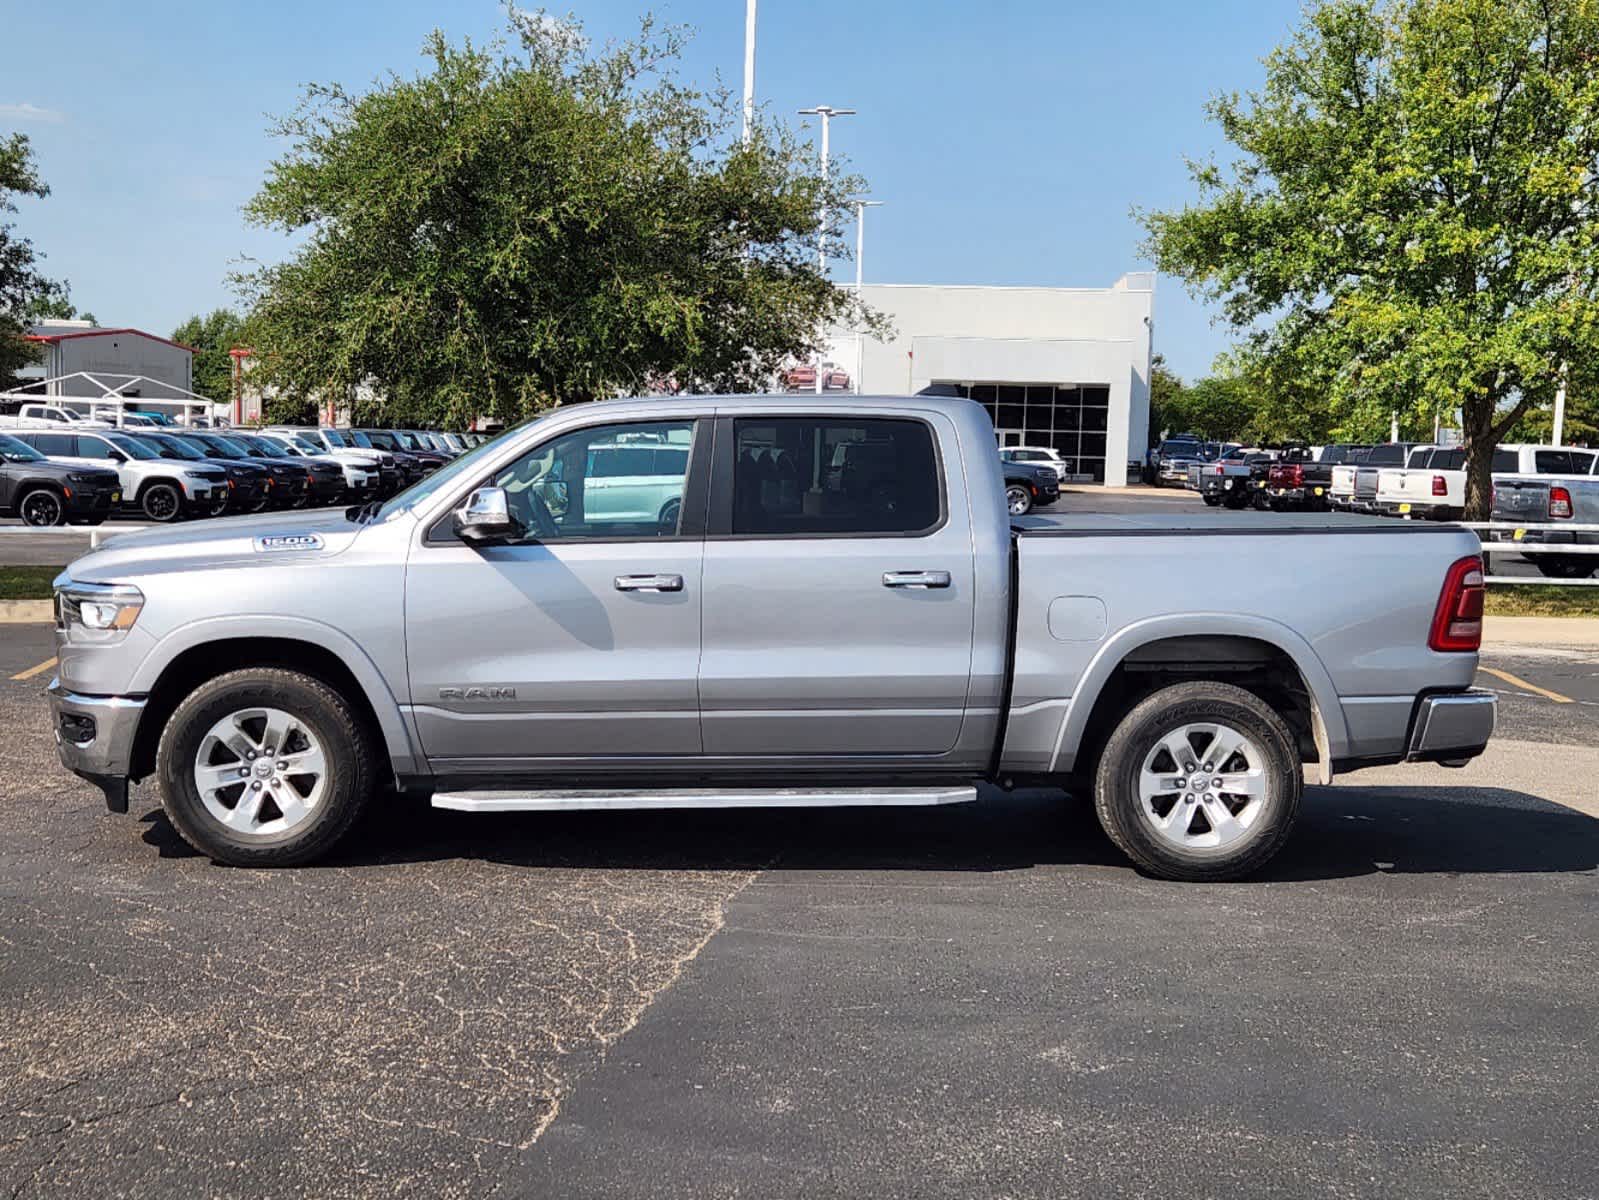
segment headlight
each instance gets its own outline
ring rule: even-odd
[[[131,585],[114,585],[80,582],[68,582],[56,589],[58,622],[68,630],[77,628],[106,639],[124,633],[133,627],[143,607],[144,597],[139,589]]]

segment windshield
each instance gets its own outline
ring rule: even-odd
[[[154,460],[160,457],[155,451],[132,436],[107,436],[106,441],[135,460]]]
[[[331,447],[347,448],[347,444],[343,439],[338,431],[330,429],[323,429],[318,431],[321,438],[325,440],[326,444]],[[314,435],[305,435],[309,437]]]
[[[359,448],[373,448],[373,443],[363,431],[353,430],[342,431],[342,436],[351,444]]]
[[[162,457],[192,461],[206,459],[206,455],[194,446],[187,444],[180,438],[163,435],[149,435],[142,440],[158,448]]]
[[[0,434],[0,457],[13,462],[30,462],[43,460],[44,456],[32,447],[12,437]]]
[[[238,457],[254,457],[258,456],[251,448],[238,441],[219,435],[213,435],[206,440],[228,453]]]
[[[294,456],[283,445],[266,437],[252,435],[248,436],[241,436],[235,435],[234,440],[238,441],[255,451],[260,457],[279,458],[288,458]]]
[[[368,445],[391,451],[403,449],[394,435],[386,431],[376,430],[361,434]]]
[[[465,473],[469,473],[486,457],[486,453],[505,437],[518,432],[541,418],[530,417],[506,430],[500,435],[465,453],[391,498],[378,510],[377,519],[384,520],[408,510],[431,495],[442,486],[447,485]]]

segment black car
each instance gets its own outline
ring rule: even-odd
[[[406,430],[390,430],[389,432],[401,447],[426,462],[431,461],[439,467],[450,461],[452,456],[425,443],[420,435]]]
[[[0,514],[19,517],[28,526],[97,525],[103,522],[121,501],[120,478],[115,470],[74,466],[49,461],[38,451],[12,437],[0,433]]]
[[[297,456],[272,439],[253,434],[232,431],[225,436],[229,442],[240,446],[254,459],[267,460],[274,471],[299,472],[304,476],[304,487],[289,490],[287,507],[298,508],[335,506],[342,500],[345,489],[345,475],[342,467],[334,461]],[[279,495],[275,476],[275,501]]]
[[[1007,507],[1011,516],[1023,516],[1035,509],[1055,503],[1060,497],[1058,473],[1051,466],[1039,466],[1021,462],[1000,462],[1005,480]]]
[[[430,460],[437,456],[429,456],[428,460],[401,445],[391,431],[369,428],[347,428],[340,431],[347,441],[359,448],[383,450],[390,453],[401,474],[401,486],[408,486],[435,469],[438,464]]]
[[[237,464],[262,473],[264,486],[255,500],[239,511],[258,512],[268,507],[278,508],[292,507],[297,497],[302,502],[307,489],[307,478],[304,471],[283,461],[255,457],[247,447],[231,442],[226,435],[214,432],[190,431],[178,436],[203,449],[208,458],[227,467]]]
[[[211,515],[220,515],[223,511],[246,512],[259,512],[265,507],[270,497],[271,474],[256,463],[228,458],[193,440],[193,434],[159,434],[141,431],[138,439],[155,448],[164,458],[211,462],[226,471],[228,487],[226,496],[213,505]]]

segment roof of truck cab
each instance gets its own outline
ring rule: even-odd
[[[1236,535],[1353,533],[1357,534],[1461,532],[1461,526],[1440,522],[1411,522],[1382,517],[1332,512],[1319,513],[1221,512],[1188,512],[1177,514],[1154,514],[1082,511],[1012,519],[1012,527],[1028,537],[1195,535]],[[1081,496],[1081,492],[1070,497],[1075,504]]]

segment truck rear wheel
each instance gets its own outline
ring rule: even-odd
[[[374,782],[373,753],[368,736],[347,701],[329,685],[301,673],[269,668],[250,668],[227,673],[199,687],[179,705],[162,732],[155,765],[164,809],[176,829],[191,846],[217,861],[239,866],[274,867],[307,863],[326,853],[350,828],[368,801]]]
[[[1581,579],[1590,577],[1599,562],[1599,556],[1547,554],[1527,555],[1541,575],[1547,578],[1568,579]]]
[[[1298,813],[1304,774],[1295,736],[1282,719],[1255,694],[1225,683],[1199,681],[1171,685],[1144,699],[1123,718],[1104,746],[1095,776],[1095,807],[1104,832],[1141,868],[1163,879],[1222,882],[1243,877],[1261,868],[1283,845]]]

